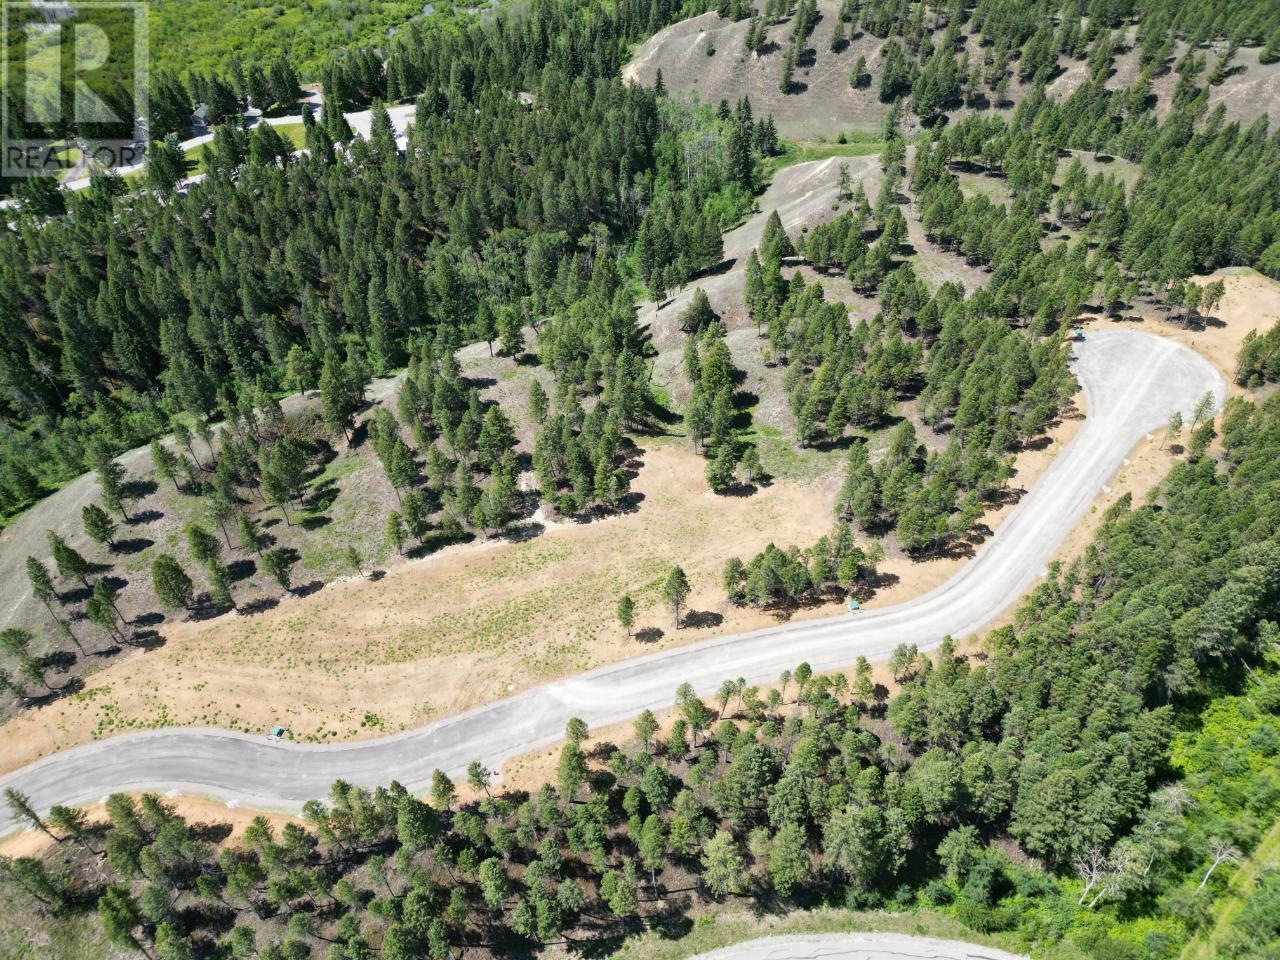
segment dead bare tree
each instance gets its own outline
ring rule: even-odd
[[[1072,861],[1072,867],[1085,884],[1077,903],[1087,909],[1091,909],[1104,899],[1116,898],[1128,889],[1141,885],[1140,850],[1136,844],[1122,843],[1116,845],[1108,856],[1099,846],[1091,846]]]
[[[1211,876],[1222,863],[1239,863],[1243,856],[1240,850],[1228,842],[1220,838],[1213,838],[1209,841],[1208,848],[1212,861],[1197,889],[1203,889]]]
[[[1100,884],[1104,883],[1109,867],[1108,858],[1099,846],[1091,846],[1082,854],[1073,859],[1072,867],[1085,884],[1077,904],[1084,905],[1086,899],[1093,890]]]

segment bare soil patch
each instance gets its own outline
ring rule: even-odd
[[[425,722],[555,677],[577,673],[605,662],[767,622],[763,614],[749,622],[724,622],[718,614],[720,570],[729,555],[752,555],[770,542],[809,544],[830,526],[833,485],[778,483],[751,497],[716,497],[705,484],[703,461],[683,445],[656,443],[648,450],[633,489],[643,497],[640,510],[587,523],[555,524],[523,543],[499,540],[449,547],[423,560],[394,567],[378,580],[342,580],[309,597],[287,598],[275,608],[252,618],[233,617],[171,626],[164,647],[102,670],[83,693],[23,714],[2,727],[7,769],[71,744],[132,729],[170,725],[214,725],[252,731],[283,724],[297,737],[319,741],[371,736]],[[659,598],[660,582],[674,562],[682,564],[696,588],[689,605],[705,626],[675,631]],[[627,591],[637,600],[637,626],[649,640],[625,639],[614,618],[617,598]]]
[[[238,549],[233,522],[227,526],[233,546],[222,540],[224,534],[204,513],[204,501],[154,478],[151,452],[144,447],[123,453],[117,460],[124,468],[126,487],[132,492],[127,521],[113,513],[118,526],[113,548],[92,542],[85,533],[80,512],[87,504],[102,502],[97,476],[88,472],[36,505],[0,533],[0,627],[20,626],[33,632],[33,653],[57,664],[47,677],[60,696],[75,690],[105,666],[164,643],[173,621],[188,614],[163,609],[152,590],[150,563],[162,552],[175,556],[193,579],[197,601],[210,585],[204,567],[191,559],[185,529],[193,521],[216,533],[222,545],[222,558],[231,571],[233,596],[242,608],[275,601],[281,590],[261,569],[256,556]],[[346,571],[345,549],[352,544],[368,564],[376,565],[386,558],[383,519],[396,498],[369,444],[350,449],[341,441],[320,444],[305,500],[290,509],[291,522],[285,522],[279,510],[257,502],[245,506],[274,546],[293,550],[298,560],[293,572],[294,583],[312,590]],[[116,603],[132,643],[122,644],[83,616],[88,592],[80,582],[58,578],[51,559],[47,533],[57,532],[92,564],[91,580],[106,578],[118,592]],[[68,620],[85,653],[58,635],[55,622],[32,594],[24,566],[27,555],[41,559],[54,575],[59,598],[54,610]],[[299,435],[320,435],[313,423],[318,399],[310,394],[288,397],[280,403],[292,432]],[[370,408],[392,396],[399,379],[388,377],[374,381],[366,392]],[[192,451],[179,452],[208,465],[210,452],[203,440],[195,439]],[[204,607],[193,615],[205,617],[216,611]],[[13,712],[16,705],[10,701],[0,712]]]
[[[1199,353],[1216,366],[1227,379],[1233,394],[1247,394],[1234,380],[1239,350],[1246,336],[1251,332],[1261,335],[1280,322],[1280,283],[1248,268],[1226,268],[1207,275],[1190,278],[1202,286],[1219,279],[1224,281],[1225,291],[1221,304],[1206,318],[1193,318],[1189,323],[1163,309],[1141,303],[1133,316],[1119,322],[1138,321],[1155,333],[1176,341]]]

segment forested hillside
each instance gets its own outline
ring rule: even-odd
[[[753,11],[746,5],[727,4],[708,14],[676,24],[646,41],[626,69],[630,78],[650,85],[660,72],[672,90],[692,91],[709,100],[749,95],[760,110],[775,114],[782,135],[798,139],[831,139],[841,130],[873,128],[885,105],[898,96],[910,96],[913,110],[925,125],[971,113],[1005,113],[1040,86],[1061,100],[1083,86],[1100,87],[1118,97],[1139,97],[1153,116],[1163,120],[1173,109],[1188,69],[1206,79],[1209,107],[1224,105],[1230,118],[1246,125],[1266,114],[1275,122],[1280,66],[1266,38],[1275,35],[1274,12],[1258,4],[1228,11],[1223,5],[1176,5],[1182,29],[1169,30],[1170,7],[1133,18],[1130,4],[1033,4],[1014,13],[1001,4],[972,4],[972,16],[955,15],[960,8],[942,3],[921,14],[913,5],[815,0],[800,19],[779,18],[777,5]]]
[[[325,73],[329,108],[379,97],[419,98],[419,121],[408,158],[391,159],[386,133],[340,157],[331,148],[350,134],[331,118],[308,133],[315,157],[284,164],[290,146],[265,126],[243,141],[224,126],[204,165],[214,175],[180,199],[144,194],[120,202],[121,184],[106,177],[75,199],[41,195],[4,241],[5,343],[0,361],[7,421],[1,513],[10,514],[89,465],[90,436],[118,451],[151,438],[179,411],[209,417],[254,389],[295,389],[331,350],[344,360],[349,337],[374,370],[404,362],[406,340],[425,324],[445,323],[461,341],[478,336],[474,314],[483,290],[531,320],[558,311],[565,294],[577,297],[601,246],[613,257],[641,237],[636,275],[656,291],[669,290],[717,258],[708,235],[732,222],[747,200],[733,185],[751,188],[750,149],[772,150],[770,138],[746,131],[746,159],[729,122],[659,116],[643,91],[599,88],[596,79],[617,75],[626,44],[670,18],[661,11],[592,14],[589,24],[548,7],[510,27],[474,24],[456,33],[409,27],[392,43],[385,71],[365,52],[342,53]],[[929,73],[962,61],[957,28],[981,28],[994,77],[1018,72],[1031,86],[1009,119],[975,117],[943,130],[937,157],[913,183],[930,205],[930,234],[993,270],[1000,312],[1060,316],[1100,295],[1117,308],[1136,294],[1176,299],[1186,288],[1169,281],[1234,263],[1280,274],[1276,201],[1277,142],[1261,122],[1243,130],[1208,105],[1205,57],[1168,53],[1174,36],[1263,42],[1277,30],[1266,4],[1241,7],[1220,23],[1192,4],[1143,10],[1138,22],[1151,77],[1171,70],[1180,77],[1167,120],[1158,121],[1140,80],[1120,95],[1102,84],[1117,45],[1110,32],[1067,27],[1047,39],[1027,25],[1048,17],[1048,6],[1011,13],[980,3],[969,19],[946,7],[921,18],[906,5],[846,6],[840,15],[847,30],[902,43],[912,83],[885,92],[924,116]],[[1092,243],[1070,249],[1089,263],[1071,267],[1076,292],[1066,301],[1012,293],[1007,279],[1051,201]],[[1055,202],[1050,195],[1054,151],[1064,147],[1112,154],[1143,163],[1143,176],[1128,194],[1103,174],[1073,179]],[[960,205],[947,162],[1004,176],[1020,202],[1006,213],[977,198]],[[1094,78],[1060,100],[1043,93],[1059,55],[1088,62]],[[192,87],[207,98],[219,82],[229,95],[237,83],[199,74]],[[858,277],[864,287],[884,265],[884,243]],[[370,285],[392,307],[391,316],[369,315]],[[212,206],[220,215],[196,230],[191,212]],[[589,235],[572,278],[566,253]],[[76,221],[42,219],[71,203]],[[294,346],[297,376],[287,381],[285,361]],[[1115,26],[1125,21],[1127,6],[1104,16]],[[256,65],[269,92],[273,64]],[[661,246],[647,239],[655,223],[664,226]],[[264,107],[283,94],[247,94]],[[111,216],[123,216],[119,230],[103,229]],[[1042,280],[1018,270],[1016,285]]]
[[[6,333],[12,333],[2,359],[8,416],[22,428],[5,437],[5,512],[83,469],[91,436],[117,452],[162,432],[171,414],[223,415],[255,390],[315,387],[327,355],[355,356],[377,372],[404,363],[409,339],[431,324],[459,343],[482,336],[477,303],[489,299],[519,313],[521,324],[582,297],[595,262],[620,257],[646,218],[680,224],[690,238],[656,255],[668,287],[717,257],[714,236],[746,203],[746,194],[712,201],[728,183],[718,163],[706,165],[696,180],[681,173],[688,158],[672,149],[678,135],[662,130],[654,95],[612,80],[629,36],[639,29],[625,12],[599,14],[581,28],[551,6],[512,29],[476,25],[461,37],[410,32],[391,69],[416,72],[421,108],[408,158],[397,157],[384,119],[340,161],[333,151],[334,136],[350,137],[333,122],[309,128],[310,159],[281,164],[288,148],[264,126],[245,141],[225,125],[205,155],[206,181],[183,196],[137,195],[124,202],[121,182],[102,176],[89,191],[67,198],[74,218],[28,216],[3,241]],[[524,90],[557,109],[529,108],[514,93]],[[701,149],[716,152],[717,127]],[[619,280],[600,279],[605,299]]]
[[[705,54],[778,57],[783,96],[812,58],[816,24],[876,50],[848,84],[877,91],[876,139],[878,190],[844,178],[832,209],[790,233],[775,215],[742,261],[727,262],[722,234],[746,217],[769,174],[795,149],[748,97],[706,104],[619,77],[635,43],[709,3],[542,1],[442,29],[415,20],[380,47],[343,50],[323,65],[325,111],[305,117],[305,153],[263,123],[250,132],[225,121],[203,156],[204,181],[184,187],[173,143],[157,148],[144,183],[102,175],[79,195],[27,184],[0,242],[0,513],[10,519],[88,469],[102,492],[78,517],[108,571],[52,531],[25,571],[57,637],[47,654],[24,626],[0,632],[3,688],[14,705],[38,705],[73,691],[48,675],[89,664],[81,620],[115,643],[147,646],[165,614],[120,608],[118,576],[180,616],[216,616],[237,607],[248,570],[302,594],[295,567],[310,548],[318,569],[366,574],[360,549],[321,538],[338,479],[377,463],[395,506],[376,518],[379,543],[420,555],[535,514],[585,520],[629,508],[639,439],[683,428],[717,494],[748,494],[767,481],[748,376],[776,388],[800,457],[834,452],[844,469],[831,535],[811,545],[729,560],[722,583],[729,602],[790,611],[837,585],[842,598],[868,586],[885,544],[915,559],[948,552],[1006,495],[1013,464],[1065,410],[1074,391],[1065,339],[1078,319],[1158,310],[1186,327],[1208,324],[1224,290],[1190,278],[1237,264],[1280,278],[1280,143],[1264,118],[1243,126],[1210,101],[1241,49],[1280,59],[1280,10],[1266,0],[1232,5],[1164,0],[885,2],[721,4],[715,16],[749,24],[747,49]],[[0,860],[0,879],[24,913],[62,934],[91,916],[114,945],[159,958],[505,956],[565,944],[604,953],[626,934],[684,919],[736,896],[768,910],[819,904],[941,910],[971,928],[1060,957],[1166,958],[1211,929],[1224,955],[1274,948],[1274,878],[1220,931],[1213,912],[1229,878],[1280,815],[1277,766],[1280,397],[1233,401],[1219,422],[1198,408],[1179,464],[1145,504],[1121,502],[1077,562],[1056,567],[979,655],[898,649],[890,665],[895,692],[875,683],[871,664],[823,677],[802,663],[765,690],[728,678],[713,704],[681,687],[672,723],[644,714],[627,743],[591,745],[584,725],[571,723],[552,783],[530,793],[500,790],[476,763],[465,803],[442,772],[427,803],[396,785],[371,792],[342,783],[277,836],[259,822],[234,846],[176,816],[159,797],[109,799],[105,827],[63,807],[42,818],[14,793],[13,810],[56,841],[49,856]],[[243,78],[222,62],[201,66],[161,96],[176,124],[196,99],[219,97],[226,115],[289,103],[303,66],[273,53]],[[655,378],[659,349],[636,304],[739,270],[744,316],[732,317],[699,289],[666,335],[681,346],[669,383]],[[1253,388],[1277,377],[1274,333],[1247,340],[1236,379]],[[498,355],[528,399],[463,369],[460,349]],[[157,487],[178,495],[180,525],[141,543]],[[657,585],[678,629],[690,585],[678,566]],[[917,268],[925,251],[981,280],[930,284]],[[414,100],[417,118],[401,151],[383,104]],[[115,455],[148,444],[153,481],[130,480]],[[388,404],[366,408],[372,377],[404,371]],[[373,103],[371,137],[354,138],[341,109]],[[1121,91],[1107,85],[1119,55],[1137,56],[1141,73]],[[632,597],[607,598],[631,640]],[[1070,91],[1052,88],[1065,69],[1083,77]],[[1127,160],[1130,179],[1095,158]]]

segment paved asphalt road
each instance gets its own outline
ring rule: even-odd
[[[456,717],[381,739],[326,746],[267,742],[265,738],[211,729],[170,729],[121,736],[60,752],[0,778],[0,788],[14,787],[28,794],[39,810],[56,803],[91,803],[114,791],[178,789],[265,808],[296,808],[309,798],[323,798],[335,778],[370,786],[396,779],[415,791],[426,790],[435,767],[456,775],[476,758],[494,768],[501,760],[558,742],[568,719],[576,715],[595,727],[623,721],[644,709],[670,706],[676,686],[688,681],[702,694],[711,695],[724,679],[742,677],[750,683],[774,680],[782,670],[807,660],[817,671],[848,666],[860,655],[884,661],[899,642],[933,648],[948,634],[959,637],[974,633],[1007,608],[1044,573],[1047,562],[1139,440],[1179,409],[1189,421],[1191,407],[1209,390],[1222,403],[1227,386],[1213,367],[1195,353],[1170,341],[1134,331],[1103,328],[1076,346],[1075,370],[1084,392],[1087,420],[1079,432],[963,570],[940,587],[905,604],[822,620],[800,621],[737,636],[728,636],[610,665],[579,676],[547,684]],[[0,811],[0,835],[15,826],[8,809]]]
[[[1028,958],[977,944],[892,933],[849,933],[845,934],[821,934],[767,937],[745,942],[700,955],[690,960],[1028,960]]]

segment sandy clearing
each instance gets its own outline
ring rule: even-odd
[[[1178,459],[1160,431],[1139,442],[1105,492],[1100,492],[1090,509],[1055,553],[1052,560],[1067,564],[1081,555],[1095,534],[1108,508],[1127,494],[1140,505]],[[936,587],[955,574],[967,558],[936,558],[922,563],[901,555],[885,559],[882,571],[900,578],[899,582],[880,590],[875,597],[876,607],[904,601]],[[509,790],[532,790],[554,778],[560,744],[508,759],[500,767],[500,782]],[[1079,430],[1082,420],[1070,418],[1052,429],[1053,446],[1027,453],[1019,462],[1016,483],[1032,483],[1067,441]],[[604,744],[624,745],[633,739],[631,721],[593,729],[584,747],[589,751]],[[958,638],[959,652],[971,654],[983,650],[984,635]],[[896,686],[885,663],[872,664],[874,680],[892,691]],[[1008,606],[989,626],[989,630],[1012,622],[1018,603]],[[988,512],[982,524],[996,528],[1011,507]],[[663,734],[668,730],[675,712],[669,711],[658,714]],[[815,610],[812,615],[829,615],[834,605]]]
[[[1106,493],[1100,493],[1092,508],[1060,547],[1053,559],[1066,564],[1080,555],[1091,540],[1108,508],[1127,493],[1139,504],[1177,461],[1173,449],[1165,443],[1162,432],[1140,442]],[[901,581],[878,592],[875,603],[881,605],[905,601],[946,581],[967,560],[942,558],[921,562],[901,556],[887,558],[881,569],[900,577]],[[561,744],[506,759],[500,766],[494,782],[511,791],[532,791],[554,779]],[[1019,461],[1017,481],[1031,484],[1083,422],[1073,417],[1052,429],[1053,446],[1028,453]],[[589,753],[609,745],[622,746],[634,740],[631,720],[592,728],[582,747]],[[873,664],[873,680],[890,690],[897,688],[885,662]],[[963,653],[976,653],[983,648],[982,636],[961,637],[957,648]],[[797,613],[794,620],[831,615],[838,607],[830,604]],[[659,738],[669,733],[675,710],[657,712]],[[1011,622],[1017,605],[1011,605],[991,624],[992,628]],[[995,527],[1010,507],[988,513],[983,523]],[[457,785],[461,799],[476,799],[462,781]],[[761,685],[761,694],[765,696],[774,685]]]
[[[978,634],[1041,576],[1057,547],[1092,506],[1097,491],[1121,470],[1135,443],[1164,423],[1172,409],[1188,414],[1194,398],[1209,390],[1220,405],[1227,387],[1211,364],[1184,347],[1147,334],[1118,330],[1095,332],[1074,348],[1075,365],[1090,409],[1090,418],[971,562],[940,588],[904,603],[762,629],[661,650],[556,681],[396,735],[365,742],[329,745],[268,743],[262,735],[207,728],[165,729],[83,745],[0,777],[0,785],[23,790],[41,810],[55,802],[82,803],[113,790],[162,786],[288,808],[326,792],[335,778],[372,786],[396,777],[414,791],[428,788],[433,767],[459,774],[474,759],[492,765],[556,742],[572,715],[599,727],[623,722],[645,708],[666,708],[677,685],[687,681],[704,696],[712,695],[728,672],[755,683],[767,682],[802,659],[820,671],[838,669],[860,654],[883,660],[902,642],[930,650],[946,637]],[[0,830],[12,827],[12,818],[0,810]]]
[[[729,555],[748,557],[768,543],[807,545],[828,529],[838,476],[827,473],[808,483],[779,482],[753,498],[715,498],[705,487],[702,462],[679,441],[650,445],[634,487],[645,497],[638,512],[590,523],[559,525],[524,543],[494,541],[449,548],[428,559],[391,570],[383,580],[337,583],[309,598],[289,600],[265,615],[170,627],[170,644],[144,657],[126,660],[93,677],[86,692],[0,726],[0,738],[11,747],[0,767],[7,770],[66,746],[130,729],[189,723],[257,731],[282,722],[298,737],[326,741],[360,739],[413,726],[543,682],[636,654],[769,624],[771,617],[726,606],[719,588],[720,569]],[[1275,306],[1257,312],[1252,305],[1276,296],[1277,286],[1257,275],[1231,276],[1221,313],[1228,326],[1199,333],[1171,330],[1222,368],[1248,327],[1268,325]],[[901,555],[888,557],[883,569],[893,583],[882,590],[876,604],[898,603],[943,583],[967,561],[962,557],[917,562]],[[669,563],[680,560],[696,586],[692,606],[706,625],[673,632],[658,604],[658,580]],[[1027,489],[1080,426],[1069,418],[1055,428],[1050,447],[1021,455],[1014,484]],[[613,617],[616,598],[630,590],[640,606],[639,626],[654,628],[651,643],[623,639]],[[817,215],[829,205],[806,169],[778,181],[779,196],[802,199]],[[1169,456],[1141,450],[1134,458],[1133,491],[1140,498],[1166,470]],[[1063,556],[1087,543],[1097,506],[1063,547]],[[753,350],[755,337],[746,329],[734,331],[735,351]],[[829,605],[797,612],[796,620],[831,614]],[[983,519],[995,530],[1010,508],[1005,506]],[[1123,493],[1125,474],[1112,488]],[[566,604],[565,584],[575,585]]]
[[[995,948],[965,942],[891,933],[830,933],[761,938],[702,954],[692,960],[1030,960]]]
[[[242,838],[246,829],[255,818],[260,816],[266,819],[277,833],[288,823],[303,823],[301,818],[285,813],[257,810],[246,807],[230,806],[226,803],[204,797],[180,794],[173,795],[163,794],[164,802],[191,825],[227,826],[230,830],[216,845],[222,847],[236,843]],[[54,841],[45,833],[34,829],[7,835],[0,839],[0,857],[41,856],[54,845]],[[81,807],[91,827],[107,823],[106,807],[102,802]],[[142,794],[131,794],[136,800]]]
[[[283,723],[297,736],[323,739],[367,737],[419,724],[546,680],[582,671],[606,662],[769,621],[765,620],[672,630],[668,614],[659,610],[658,583],[672,562],[680,561],[696,587],[690,605],[714,622],[721,567],[729,555],[752,555],[770,542],[810,544],[831,526],[832,484],[776,484],[749,498],[716,498],[705,485],[704,461],[683,444],[668,443],[647,451],[633,488],[645,498],[638,511],[586,523],[557,524],[525,542],[491,541],[446,548],[435,555],[390,569],[380,581],[340,581],[307,598],[291,598],[261,615],[170,625],[166,646],[99,671],[82,694],[21,715],[0,728],[6,770],[71,744],[131,728],[168,725],[216,725],[252,731]],[[618,596],[629,590],[638,602],[637,627],[661,633],[653,642],[626,641],[613,618]]]
[[[1225,283],[1225,292],[1221,303],[1207,322],[1190,326],[1169,319],[1167,311],[1140,309],[1141,327],[1194,349],[1216,366],[1229,381],[1233,393],[1243,395],[1248,392],[1234,382],[1238,354],[1245,337],[1251,332],[1262,334],[1280,322],[1280,283],[1247,268],[1226,268],[1207,275],[1191,278],[1202,286],[1221,278]]]

